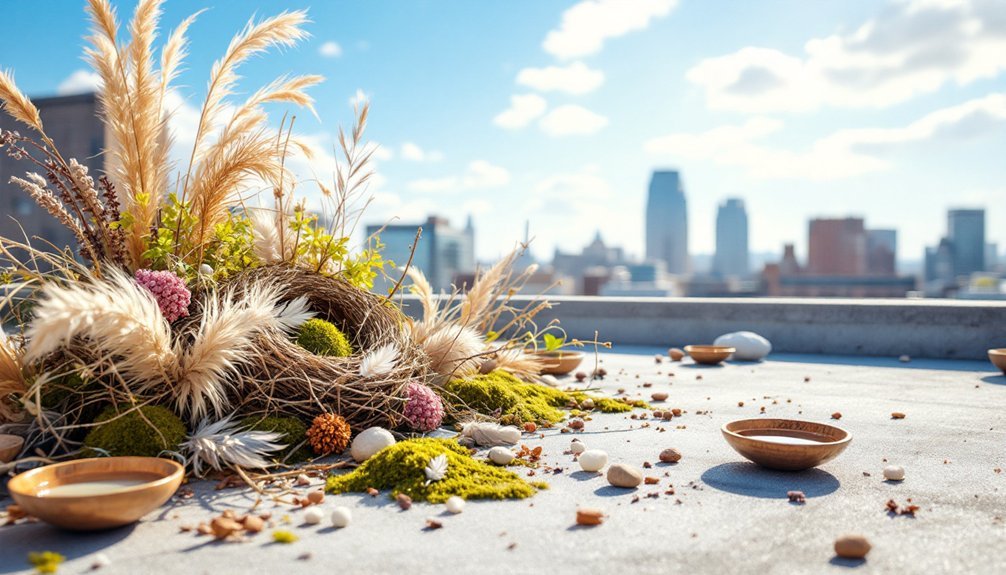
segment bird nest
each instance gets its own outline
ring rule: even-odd
[[[406,317],[391,301],[354,286],[340,277],[331,277],[290,265],[275,265],[250,269],[228,280],[225,288],[233,288],[237,297],[246,289],[263,283],[280,287],[286,301],[306,296],[316,317],[332,322],[350,338],[355,353],[348,358],[315,355],[281,333],[271,332],[258,336],[254,352],[240,368],[240,397],[234,401],[241,413],[283,414],[311,418],[322,412],[333,412],[343,416],[356,430],[377,424],[393,428],[401,422],[407,384],[414,380],[425,381],[429,360],[410,338]],[[361,365],[368,352],[393,344],[398,351],[398,357],[390,371],[379,375],[361,376]]]

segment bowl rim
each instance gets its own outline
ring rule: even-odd
[[[716,353],[720,352],[729,353],[736,353],[736,348],[732,346],[719,346],[711,344],[691,344],[686,346],[682,349],[688,353],[692,350],[709,353]]]
[[[993,356],[1006,356],[1006,348],[989,348],[988,351],[988,355]]]
[[[42,466],[20,473],[9,480],[7,487],[12,496],[16,494],[24,498],[59,500],[64,501],[76,499],[98,499],[136,493],[165,485],[178,480],[184,476],[184,467],[176,461],[169,459],[152,457],[132,456],[118,456],[116,457],[103,457],[78,459]],[[122,488],[111,493],[95,495],[42,496],[21,488],[21,483],[25,483],[25,487],[32,485],[32,476],[54,468],[83,464],[85,466],[98,461],[107,461],[111,459],[130,460],[153,460],[166,463],[173,468],[172,472],[158,479],[132,486]]]
[[[585,352],[574,350],[554,350],[550,351],[542,350],[538,350],[529,352],[535,355],[542,355],[542,356],[559,358],[565,356],[584,356]]]
[[[843,428],[829,424],[822,423],[814,421],[782,418],[744,418],[726,422],[721,427],[721,432],[726,435],[733,437],[758,443],[770,443],[763,440],[753,438],[749,436],[742,435],[727,428],[728,425],[746,422],[757,421],[759,422],[768,421],[792,422],[796,423],[817,425],[835,429],[845,434],[843,438],[835,441],[825,442],[818,442],[815,444],[798,445],[802,448],[831,447],[851,442],[853,436],[849,431]]]

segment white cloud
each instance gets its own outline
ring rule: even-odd
[[[369,101],[370,96],[361,89],[358,88],[354,94],[354,95],[349,98],[349,105],[353,107],[361,106],[365,102]]]
[[[841,130],[818,140],[807,150],[794,151],[762,144],[758,142],[781,128],[782,124],[776,120],[759,117],[751,119],[741,126],[724,126],[700,133],[678,133],[651,139],[644,144],[644,151],[659,157],[680,160],[705,160],[744,168],[750,177],[768,179],[802,179],[814,181],[846,178],[887,169],[890,163],[885,157],[907,145],[927,143],[945,143],[974,138],[1006,129],[1006,93],[991,95],[935,111],[903,127]]]
[[[592,134],[604,128],[609,122],[607,118],[578,105],[565,105],[554,109],[540,119],[539,125],[546,134],[555,137],[571,135],[585,135]]]
[[[591,69],[581,62],[577,61],[565,66],[549,66],[542,68],[525,68],[520,71],[515,79],[517,83],[543,92],[556,91],[577,95],[585,94],[594,91],[603,84],[605,77],[603,71]]]
[[[554,200],[570,201],[579,203],[588,200],[605,200],[611,198],[611,188],[607,181],[600,175],[600,171],[597,166],[590,165],[584,166],[580,172],[554,174],[543,179],[536,184],[534,188],[536,197]]]
[[[1006,69],[1006,21],[1001,10],[1002,5],[994,0],[906,0],[891,3],[877,15],[852,32],[811,39],[805,45],[803,54],[795,55],[764,47],[747,47],[730,54],[701,61],[687,73],[688,80],[704,89],[707,103],[713,109],[763,113],[813,110],[824,106],[881,108],[906,101],[920,94],[932,92],[951,82],[961,85],[996,76]]]
[[[609,39],[619,37],[636,30],[645,29],[653,19],[665,16],[677,5],[677,0],[583,0],[564,11],[559,27],[548,32],[543,43],[543,49],[559,59],[566,60],[597,53],[602,49],[605,41]]]
[[[342,55],[342,48],[336,41],[327,41],[320,46],[318,51],[321,56],[329,58],[335,58]]]
[[[465,173],[459,176],[447,176],[436,178],[427,178],[414,180],[408,183],[408,189],[418,192],[427,193],[440,193],[493,188],[505,186],[510,182],[510,174],[508,170],[484,160],[474,160],[468,164]]]
[[[99,75],[95,72],[80,69],[75,71],[58,85],[57,92],[60,95],[68,95],[94,92],[101,86],[101,80]]]
[[[504,129],[513,130],[523,128],[536,118],[540,117],[545,111],[547,107],[547,100],[536,94],[511,95],[510,102],[510,107],[499,114],[493,119],[494,124]]]
[[[443,160],[444,156],[442,152],[435,150],[425,150],[413,142],[406,142],[401,145],[400,154],[403,159],[416,162],[438,162]]]

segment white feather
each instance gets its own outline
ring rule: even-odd
[[[203,476],[203,465],[215,470],[220,470],[224,467],[255,468],[261,469],[272,465],[266,458],[269,454],[285,449],[285,445],[275,442],[283,437],[281,433],[246,430],[239,430],[237,424],[231,422],[230,416],[215,422],[203,421],[195,432],[182,444],[182,448],[191,464],[195,475]]]
[[[442,480],[446,475],[448,468],[448,461],[445,454],[441,454],[432,458],[431,458],[424,470],[428,483]]]
[[[360,369],[360,376],[365,378],[385,375],[392,372],[395,368],[399,357],[399,351],[397,346],[392,343],[380,347],[367,354],[361,362]]]

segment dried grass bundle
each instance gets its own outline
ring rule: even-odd
[[[0,330],[0,424],[15,421],[18,412],[11,406],[10,401],[13,396],[23,394],[28,390],[24,372],[23,347]]]
[[[269,414],[280,413],[311,418],[321,412],[333,412],[343,416],[356,430],[375,425],[394,427],[400,422],[405,398],[404,389],[410,381],[426,379],[429,360],[410,339],[405,318],[399,309],[378,296],[356,287],[339,277],[331,277],[293,266],[281,264],[248,270],[228,281],[227,286],[239,297],[253,285],[279,286],[281,300],[307,298],[309,308],[319,317],[332,322],[350,337],[354,349],[363,351],[350,357],[330,357],[314,355],[275,331],[259,333],[251,360],[239,368],[242,412]]]
[[[40,133],[44,133],[41,117],[38,110],[26,95],[17,88],[12,73],[8,71],[0,69],[0,108],[13,118],[25,124]]]

